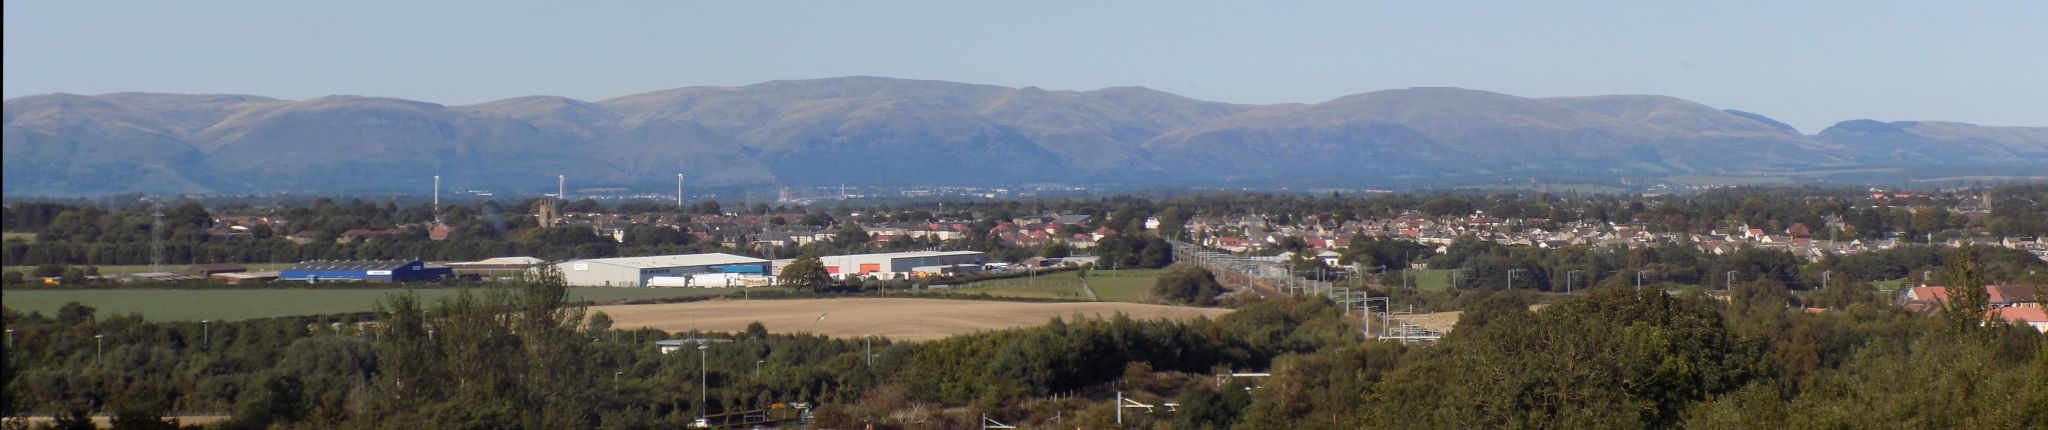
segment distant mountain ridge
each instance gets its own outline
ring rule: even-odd
[[[740,87],[687,87],[592,101],[533,95],[458,107],[382,97],[332,96],[296,101],[253,96],[121,93],[92,96],[53,94],[6,99],[4,106],[4,179],[6,195],[91,195],[112,193],[369,192],[418,189],[424,176],[439,174],[449,183],[476,188],[540,189],[561,173],[578,183],[662,189],[681,171],[696,185],[784,184],[1009,185],[1024,184],[1223,185],[1245,182],[1330,181],[1558,173],[1640,176],[1747,173],[1870,166],[2026,165],[2048,163],[2048,127],[1985,127],[1959,123],[1846,121],[1810,137],[1763,115],[1711,107],[1681,99],[1646,95],[1532,98],[1457,88],[1417,88],[1369,92],[1312,104],[1246,105],[1203,101],[1138,87],[1069,91],[871,77],[762,82]]]

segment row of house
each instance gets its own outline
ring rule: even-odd
[[[2006,322],[2025,325],[2048,334],[2048,309],[2044,309],[2042,291],[2048,291],[2048,286],[2030,285],[1989,285],[1984,287],[1987,298],[1987,322]],[[1947,287],[1931,285],[1904,289],[1900,293],[1899,304],[1909,311],[1922,314],[1931,314],[1941,311],[1950,299]]]
[[[1347,247],[1353,235],[1408,240],[1431,246],[1441,253],[1459,238],[1472,238],[1510,245],[1522,245],[1552,249],[1573,246],[1617,248],[1688,246],[1717,255],[1748,247],[1786,251],[1813,260],[1828,254],[1851,254],[1889,249],[1904,244],[1896,239],[1865,240],[1861,239],[1837,240],[1816,237],[1812,229],[1800,223],[1775,232],[1741,225],[1730,233],[1652,233],[1643,222],[1622,223],[1585,221],[1555,224],[1543,219],[1499,219],[1482,214],[1460,217],[1427,217],[1411,212],[1395,218],[1338,222],[1312,219],[1296,225],[1274,225],[1262,217],[1197,217],[1189,222],[1185,233],[1209,247],[1238,253],[1278,245],[1288,237],[1301,237],[1310,249],[1324,251]],[[2027,250],[2048,260],[2048,244],[2037,238],[2008,237],[1955,239],[1945,243],[1951,246],[1977,245],[1998,246]]]

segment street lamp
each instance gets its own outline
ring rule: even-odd
[[[755,369],[754,370],[754,376],[758,378],[761,367],[765,360],[757,360]]]
[[[1567,294],[1571,294],[1573,290],[1573,283],[1575,279],[1575,275],[1583,273],[1583,270],[1571,270],[1567,272]]]
[[[708,418],[708,412],[705,408],[708,397],[708,354],[707,356],[708,345],[700,343],[697,348],[700,352],[700,401],[698,407],[700,414],[699,420]]]
[[[103,363],[103,335],[96,335],[94,337],[96,342],[95,359],[96,364]]]
[[[1732,290],[1732,281],[1734,277],[1738,274],[1738,271],[1731,271],[1726,272],[1726,276],[1724,279],[1724,291]]]
[[[614,386],[615,396],[619,391],[620,378],[624,372],[621,371],[615,371],[614,376]]]
[[[1645,274],[1652,271],[1646,270],[1641,270],[1636,273],[1636,289],[1639,293],[1642,286],[1643,278]]]
[[[203,345],[208,349],[210,349],[210,320],[202,320],[203,334]]]
[[[1822,275],[1822,279],[1820,287],[1823,289],[1827,288],[1832,272],[1831,270],[1827,271],[1824,271]]]
[[[1507,271],[1506,277],[1507,283],[1507,289],[1513,289],[1512,284],[1513,279],[1516,272],[1527,272],[1527,269],[1512,269]]]

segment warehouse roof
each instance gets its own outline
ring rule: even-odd
[[[298,270],[396,270],[416,262],[416,260],[314,260],[299,263],[283,270],[289,271]]]
[[[581,263],[595,263],[642,269],[655,268],[741,264],[757,264],[770,262],[763,259],[720,253],[632,257],[591,259],[570,261],[562,264]]]
[[[544,260],[532,257],[497,257],[471,262],[464,262],[446,263],[450,266],[460,267],[461,266],[530,266],[542,264]]]
[[[932,257],[949,256],[982,255],[986,253],[979,251],[914,251],[910,252],[883,253],[867,254],[860,254],[829,256],[825,258],[887,258],[891,259],[898,258]]]

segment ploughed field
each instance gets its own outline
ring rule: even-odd
[[[613,327],[627,329],[649,327],[671,332],[698,330],[717,332],[743,332],[749,323],[760,322],[772,333],[807,333],[846,338],[876,335],[900,341],[923,341],[982,331],[1042,325],[1057,316],[1071,321],[1078,315],[1093,318],[1108,318],[1120,312],[1134,319],[1192,319],[1198,317],[1216,318],[1230,311],[1226,309],[1106,302],[1039,303],[907,298],[843,298],[837,299],[765,300],[721,300],[667,304],[597,306],[590,307],[590,312],[605,312],[614,322]]]

